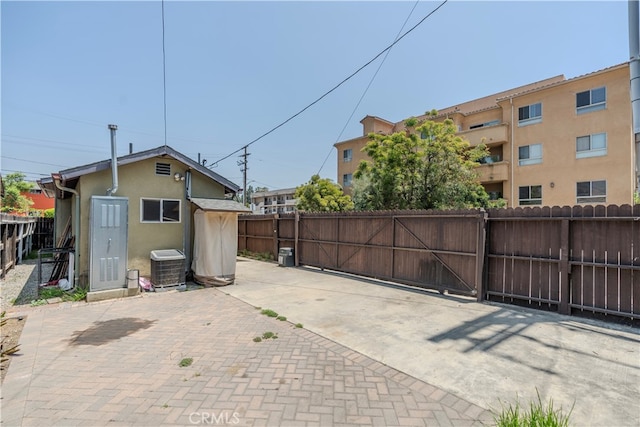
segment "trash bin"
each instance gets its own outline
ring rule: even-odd
[[[295,262],[294,263],[293,250],[294,249],[290,248],[284,247],[279,249],[278,261],[279,265],[279,266],[288,267],[294,266]]]

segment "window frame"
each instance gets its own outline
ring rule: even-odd
[[[576,114],[580,115],[586,113],[606,109],[606,103],[607,99],[606,86],[599,87],[576,93]],[[601,89],[604,91],[604,100],[602,101],[593,102],[594,97],[593,92]],[[578,98],[582,95],[588,93],[589,97],[589,104],[579,105]]]
[[[342,183],[343,187],[348,187],[352,185],[353,179],[353,174],[351,173],[346,173],[348,174],[343,174],[343,176]],[[348,180],[348,184],[347,182]]]
[[[529,185],[525,186],[518,186],[518,196],[519,206],[523,206],[542,205],[542,185]],[[540,190],[539,191],[540,197],[533,197],[532,192],[534,187]],[[522,198],[521,193],[523,189],[527,189],[528,193],[528,198]]]
[[[524,106],[518,108],[518,126],[525,126],[542,122],[542,101],[537,103],[531,104]],[[539,106],[540,111],[539,115],[535,116],[531,116],[531,107]],[[521,111],[527,107],[527,117],[521,119]]]
[[[162,198],[144,197],[140,197],[140,223],[151,224],[163,224],[167,223],[174,224],[178,224],[182,222],[182,200],[178,199]],[[145,211],[144,207],[145,201],[152,202],[159,202],[159,220],[145,220]],[[178,202],[178,207],[177,211],[178,213],[178,220],[165,220],[165,217],[163,213],[165,208],[165,202]]]
[[[353,151],[350,147],[349,149],[344,149],[343,152],[343,162],[351,162],[353,158]]]
[[[607,136],[607,132],[601,132],[587,135],[583,135],[576,137],[576,159],[587,158],[603,156],[607,155],[608,145]],[[599,136],[604,134],[604,148],[593,148],[593,136]],[[579,144],[579,140],[583,138],[589,138],[589,149],[585,150],[580,150],[578,146]]]
[[[537,143],[535,144],[531,144],[520,146],[518,148],[518,166],[525,166],[539,164],[543,163],[543,154],[542,143]],[[535,146],[540,146],[540,153],[539,157],[531,157],[530,153],[531,151],[531,147]],[[520,149],[527,148],[529,152],[529,157],[523,158],[521,156]]]
[[[590,181],[582,181],[576,182],[576,200],[577,204],[604,203],[606,203],[607,191],[607,180],[592,180]],[[604,185],[604,194],[594,194],[594,184],[601,184],[602,182]],[[589,184],[589,195],[579,195],[580,191],[580,185]]]

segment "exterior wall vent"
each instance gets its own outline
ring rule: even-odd
[[[156,165],[156,175],[161,175],[170,176],[171,174],[171,165],[168,163],[163,163],[157,162]]]

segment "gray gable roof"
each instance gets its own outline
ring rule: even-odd
[[[239,186],[188,157],[166,145],[152,149],[119,157],[117,160],[118,166],[121,166],[161,156],[168,156],[179,161],[215,181],[224,187],[226,192],[231,192],[236,193],[240,190]],[[101,161],[60,171],[61,178],[64,181],[72,180],[84,175],[97,172],[111,168],[111,159]]]

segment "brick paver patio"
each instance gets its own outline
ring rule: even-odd
[[[21,356],[14,358],[2,389],[2,422],[3,426],[82,425],[166,425],[337,426],[346,425],[415,426],[482,425],[492,422],[489,412],[454,395],[414,378],[303,328],[295,328],[296,319],[282,321],[262,315],[258,309],[225,294],[223,288],[181,292],[171,292],[98,303],[63,304],[26,310],[27,320],[21,339]],[[267,332],[276,333],[278,338],[254,342],[254,338]],[[190,366],[180,368],[179,363],[186,358],[194,359]],[[371,331],[371,339],[376,340],[376,331]]]

